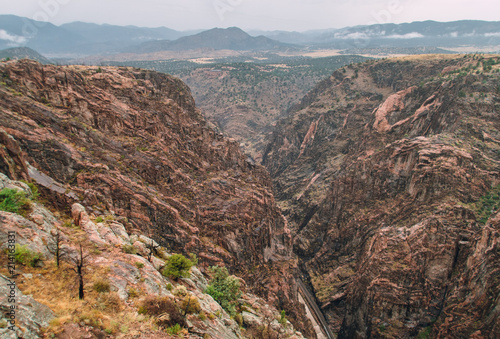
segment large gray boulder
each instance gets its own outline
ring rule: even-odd
[[[32,339],[41,338],[40,330],[49,325],[50,320],[56,317],[50,308],[38,302],[32,298],[23,294],[11,280],[5,276],[0,275],[0,324],[2,324],[2,328],[0,328],[0,337],[6,339],[18,339],[16,338]],[[10,322],[15,320],[14,325]]]

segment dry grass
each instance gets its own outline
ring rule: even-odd
[[[32,273],[32,278],[18,279],[18,287],[25,295],[31,295],[34,299],[50,308],[57,317],[51,321],[49,327],[43,331],[48,335],[61,333],[65,324],[76,323],[81,323],[98,328],[117,337],[127,337],[133,333],[128,330],[133,328],[134,332],[151,331],[155,326],[149,318],[137,314],[136,308],[128,305],[119,298],[116,292],[99,293],[93,289],[94,283],[98,282],[104,278],[107,272],[106,268],[97,268],[85,276],[85,300],[79,300],[76,275],[67,263],[63,263],[58,270],[54,262],[46,261],[44,268],[36,268],[17,266],[18,273]],[[0,273],[9,276],[6,270],[7,257],[3,252],[0,256]]]

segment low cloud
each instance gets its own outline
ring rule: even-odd
[[[4,30],[0,30],[0,40],[6,40],[12,42],[12,43],[21,44],[25,43],[28,40],[24,37],[11,34]]]
[[[403,35],[395,34],[396,35],[385,36],[385,38],[398,39],[407,39],[422,38],[425,36],[417,32],[412,32]]]

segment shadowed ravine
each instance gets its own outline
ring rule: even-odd
[[[313,296],[309,291],[300,278],[296,279],[300,295],[301,296],[313,318],[313,324],[316,324],[315,329],[318,339],[324,339],[322,338],[331,339],[335,339],[336,337],[331,331],[327,323],[323,314],[319,308]]]

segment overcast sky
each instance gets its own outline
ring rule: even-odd
[[[154,27],[163,26],[179,30],[201,29],[236,26],[248,30],[252,29],[273,30],[292,30],[301,31],[313,29],[338,28],[349,26],[391,22],[397,23],[428,20],[445,21],[472,19],[495,21],[500,20],[500,0],[494,0],[140,0],[0,0],[0,14],[13,14],[43,21],[49,21],[57,25],[73,21]]]

